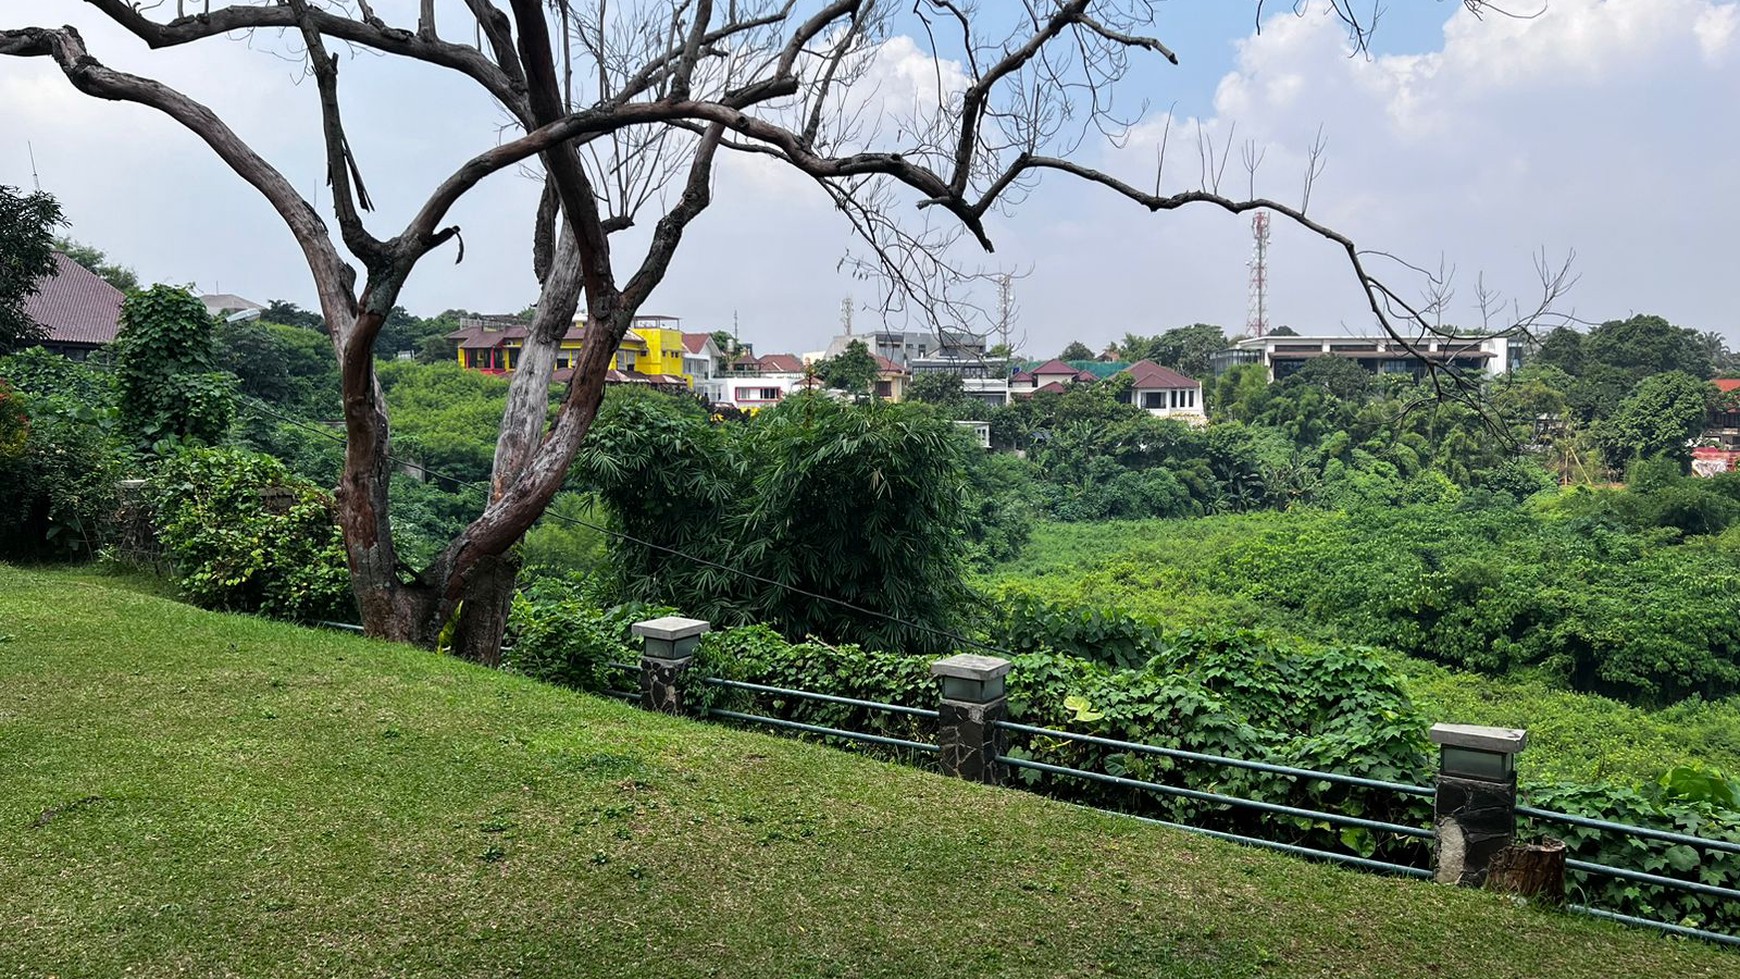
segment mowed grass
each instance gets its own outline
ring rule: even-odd
[[[1553,976],[1732,976],[1740,957],[1710,947],[1524,906],[1482,893],[1355,874],[873,761],[821,746],[646,713],[404,647],[194,609],[83,575],[0,568],[0,798],[0,976]]]

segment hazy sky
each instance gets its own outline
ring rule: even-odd
[[[1351,56],[1344,28],[1320,12],[1294,17],[1287,2],[1256,31],[1254,1],[1170,0],[1152,31],[1178,51],[1182,64],[1143,66],[1124,93],[1123,105],[1151,107],[1127,145],[1087,144],[1075,158],[1151,186],[1156,145],[1171,110],[1173,136],[1164,190],[1197,184],[1195,129],[1267,148],[1256,192],[1297,202],[1305,150],[1320,130],[1328,143],[1327,168],[1314,188],[1310,214],[1360,241],[1424,267],[1455,266],[1458,289],[1448,321],[1473,323],[1476,279],[1525,303],[1535,294],[1534,255],[1560,260],[1574,250],[1581,280],[1563,306],[1590,322],[1653,311],[1683,325],[1740,338],[1734,288],[1740,203],[1740,6],[1733,0],[1547,0],[1536,18],[1472,17],[1457,1],[1392,0],[1370,56]],[[76,237],[135,267],[143,279],[312,305],[313,287],[291,237],[259,197],[188,133],[143,107],[100,102],[76,93],[47,59],[0,59],[0,184],[29,188],[32,146],[42,187],[60,197]],[[1075,338],[1097,347],[1128,332],[1150,333],[1201,320],[1240,330],[1246,319],[1250,220],[1204,211],[1152,215],[1093,188],[1049,177],[1015,213],[992,226],[998,249],[983,265],[1032,271],[1016,288],[1029,352],[1048,356]],[[821,349],[838,327],[842,298],[870,301],[871,289],[836,267],[850,243],[842,220],[812,186],[757,159],[733,159],[719,168],[713,207],[696,222],[667,280],[645,310],[682,317],[689,329],[730,328],[734,314],[761,351]],[[171,52],[151,52],[74,0],[6,0],[0,26],[76,24],[99,60],[169,82],[211,106],[294,181],[325,203],[314,96],[279,39],[212,41]],[[497,141],[502,112],[456,76],[364,54],[345,61],[344,80],[351,138],[380,211],[375,230],[389,234],[454,165]],[[453,213],[467,244],[464,264],[451,264],[452,249],[425,260],[404,293],[404,305],[427,316],[446,308],[515,311],[535,298],[527,232],[537,184],[506,173],[488,181]],[[1328,245],[1277,221],[1271,247],[1270,323],[1308,332],[1363,331],[1371,322],[1343,259]],[[886,42],[879,67],[891,80],[936,77],[924,40],[898,36]],[[374,6],[391,21],[404,4],[383,0]],[[1395,283],[1412,290],[1416,282],[1398,268]],[[1244,183],[1235,158],[1226,184]],[[1544,0],[1511,0],[1513,11]]]

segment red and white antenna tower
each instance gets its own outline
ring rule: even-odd
[[[1257,210],[1252,221],[1253,251],[1249,266],[1249,305],[1247,332],[1254,337],[1264,337],[1268,331],[1267,306],[1267,250],[1270,236],[1268,211]]]

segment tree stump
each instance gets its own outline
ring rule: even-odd
[[[1535,843],[1511,845],[1493,855],[1489,863],[1485,886],[1492,891],[1516,895],[1558,905],[1563,903],[1565,894],[1566,845],[1560,840],[1548,838]]]

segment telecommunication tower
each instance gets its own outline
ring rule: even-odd
[[[1266,257],[1270,234],[1268,211],[1257,210],[1252,220],[1253,251],[1249,266],[1249,305],[1247,332],[1254,337],[1264,337],[1268,331],[1267,304],[1267,268]]]

